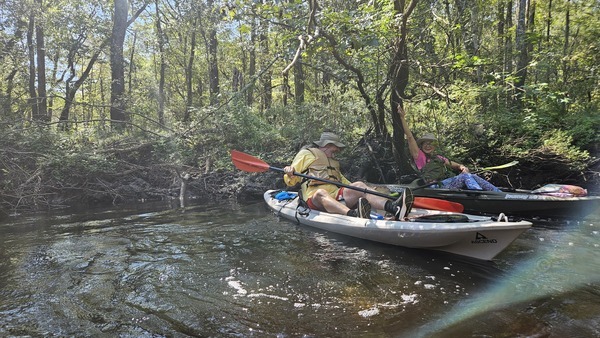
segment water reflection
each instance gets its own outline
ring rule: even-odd
[[[544,225],[530,229],[493,262],[483,262],[440,253],[387,246],[300,226],[274,217],[261,202],[243,205],[197,206],[177,210],[163,205],[147,205],[63,215],[39,215],[12,219],[0,226],[0,336],[88,336],[109,335],[132,336],[280,336],[376,336],[380,337],[454,335],[542,335],[549,332],[548,326],[535,323],[552,323],[552,328],[564,327],[582,336],[597,333],[599,299],[598,222]]]

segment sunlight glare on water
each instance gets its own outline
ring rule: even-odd
[[[555,297],[585,287],[600,283],[600,261],[597,248],[600,242],[600,234],[597,220],[591,221],[580,221],[576,229],[572,229],[555,238],[546,238],[547,232],[538,231],[537,239],[540,245],[535,255],[523,262],[507,276],[496,283],[485,292],[480,294],[475,298],[458,302],[446,315],[441,315],[439,319],[422,326],[410,336],[421,337],[430,337],[438,335],[445,335],[452,331],[453,326],[462,323],[480,315],[492,313],[497,310],[508,309],[511,305],[530,302],[534,300],[546,297]],[[598,317],[600,308],[600,304],[592,315]],[[545,229],[549,232],[553,229]]]

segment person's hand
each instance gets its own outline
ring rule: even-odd
[[[399,115],[401,118],[405,118],[406,113],[402,107],[402,105],[400,104],[398,104],[397,109],[397,111]]]
[[[290,177],[294,176],[295,168],[292,166],[287,166],[283,168],[284,173]]]
[[[460,164],[459,169],[461,172],[462,173],[469,173],[469,171],[468,167],[464,166],[465,165],[461,165]]]

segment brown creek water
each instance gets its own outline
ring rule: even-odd
[[[150,203],[101,209],[10,216],[0,221],[0,336],[5,337],[532,337],[600,337],[600,214],[595,214],[585,220],[538,221],[492,262],[477,261],[440,253],[394,247],[321,231],[276,218],[260,200],[243,204],[207,205],[173,208],[167,203]]]

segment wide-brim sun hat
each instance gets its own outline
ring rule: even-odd
[[[437,138],[432,134],[431,133],[427,133],[425,134],[417,140],[417,144],[420,148],[422,144],[422,143],[428,141],[433,142],[437,142]]]
[[[320,137],[320,140],[316,141],[312,141],[320,147],[324,147],[328,144],[333,144],[338,147],[342,148],[346,147],[346,145],[340,142],[340,137],[336,134],[332,132],[323,132]]]

